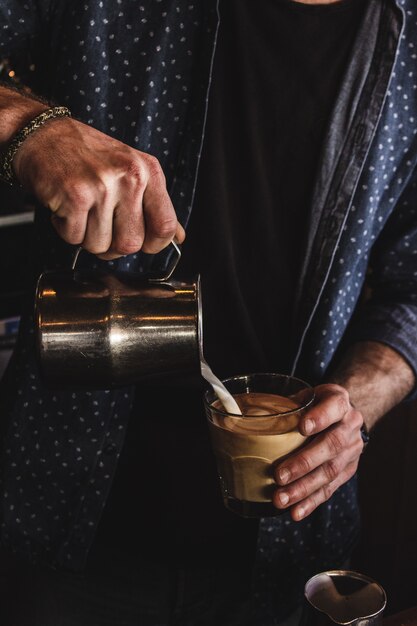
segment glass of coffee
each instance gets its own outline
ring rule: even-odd
[[[304,444],[307,438],[300,434],[298,427],[299,421],[314,400],[314,392],[311,386],[298,378],[272,373],[262,373],[238,376],[224,380],[223,383],[236,400],[243,415],[228,413],[211,389],[205,393],[205,406],[225,507],[244,517],[260,517],[277,516],[283,512],[272,505],[272,494],[277,486],[273,477],[274,466]]]

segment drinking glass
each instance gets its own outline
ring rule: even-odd
[[[226,411],[212,390],[207,391],[204,398],[212,444],[217,466],[224,503],[227,508],[244,517],[260,517],[277,516],[283,512],[272,505],[272,493],[277,486],[273,477],[274,467],[286,457],[305,444],[307,438],[300,433],[298,427],[300,420],[314,400],[314,392],[311,386],[299,379],[275,373],[258,373],[228,378],[222,382],[236,399],[242,411],[242,415],[233,414]]]

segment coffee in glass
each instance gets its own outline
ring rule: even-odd
[[[313,401],[314,397],[313,389],[306,383],[293,377],[273,373],[269,374],[254,374],[227,379],[223,382],[234,397],[242,411],[242,415],[235,415],[227,412],[211,390],[205,393],[205,404],[213,448],[216,460],[224,502],[227,508],[245,517],[265,517],[278,515],[283,512],[272,505],[272,493],[277,486],[273,477],[274,466],[288,455],[303,445],[307,439],[298,430],[299,421]]]

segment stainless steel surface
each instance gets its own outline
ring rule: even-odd
[[[307,613],[309,617],[305,621],[309,625],[327,626],[333,624],[364,626],[375,626],[382,622],[382,615],[386,605],[386,595],[384,589],[375,581],[357,572],[346,570],[333,570],[317,574],[306,583],[304,592],[309,610]]]
[[[37,288],[35,318],[40,363],[45,381],[52,386],[106,388],[134,383],[144,378],[199,372],[199,330],[200,306],[199,283],[166,282],[155,284],[127,273],[108,273],[96,271],[68,271],[46,272],[40,277]]]

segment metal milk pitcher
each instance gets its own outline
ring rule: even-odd
[[[306,626],[329,626],[334,624],[358,626],[376,626],[382,623],[382,616],[386,603],[386,595],[384,589],[375,581],[357,572],[345,570],[334,570],[320,573],[309,579],[305,586],[304,592],[307,603],[306,617],[303,621]]]
[[[175,262],[166,276],[156,279],[145,279],[126,272],[75,270],[76,258],[72,270],[44,272],[39,278],[35,300],[35,329],[41,370],[46,384],[58,387],[108,388],[132,384],[143,379],[176,374],[192,374],[199,370],[199,349],[201,334],[201,306],[199,280],[189,283],[169,280],[181,256],[179,247],[172,241],[176,253]]]

